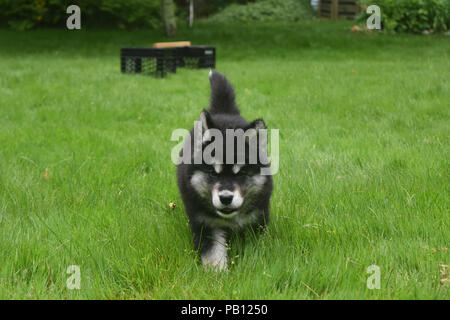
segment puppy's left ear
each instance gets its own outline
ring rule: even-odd
[[[260,130],[265,129],[266,129],[266,127],[264,121],[261,119],[257,119],[253,121],[246,127],[245,131],[249,134],[246,135],[247,142],[251,139],[255,137],[259,136]]]
[[[264,119],[257,119],[253,121],[252,121],[247,128],[248,129],[252,129],[250,128],[256,129],[256,131],[260,130],[261,129],[266,129],[266,126],[263,120]]]
[[[210,113],[206,110],[204,108],[200,115],[200,122],[201,120],[203,130],[205,131],[213,127],[213,122]]]

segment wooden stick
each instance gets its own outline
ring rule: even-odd
[[[188,41],[178,41],[176,42],[164,42],[154,43],[153,46],[155,48],[164,48],[179,47],[190,46],[192,42]]]

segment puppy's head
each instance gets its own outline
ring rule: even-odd
[[[223,218],[229,219],[241,214],[245,214],[262,191],[267,181],[267,176],[261,174],[261,168],[269,165],[262,160],[267,154],[267,143],[261,135],[265,126],[263,120],[259,119],[249,123],[238,115],[212,114],[204,110],[200,116],[202,131],[200,144],[202,155],[202,160],[200,164],[194,164],[194,170],[190,181],[193,188],[213,207],[215,214]]]

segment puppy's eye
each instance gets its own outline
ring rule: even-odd
[[[251,172],[250,171],[248,168],[244,167],[243,167],[235,174],[242,176],[249,176]]]
[[[250,174],[249,170],[245,169],[241,169],[238,173],[238,175],[246,176],[250,175]]]
[[[250,165],[245,165],[245,166],[241,168],[240,172],[238,174],[251,177],[254,176],[259,169],[257,167]]]

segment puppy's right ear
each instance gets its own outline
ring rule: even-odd
[[[213,124],[212,119],[210,113],[206,110],[204,108],[200,115],[200,120],[202,124],[203,133],[204,132],[213,127]]]

